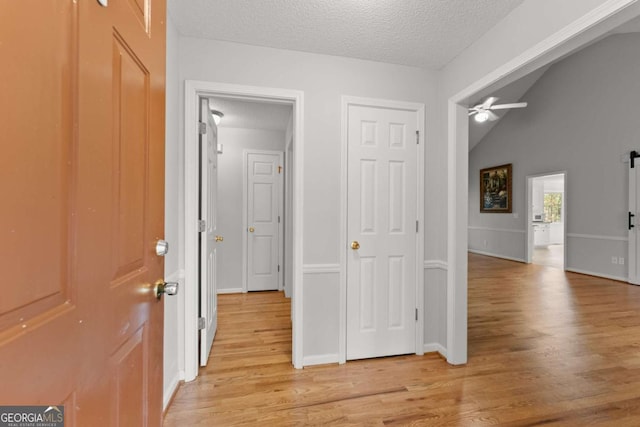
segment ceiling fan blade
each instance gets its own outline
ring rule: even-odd
[[[478,111],[476,110],[471,110],[468,115],[471,116],[472,116],[478,113]]]
[[[526,102],[522,102],[520,103],[502,104],[498,105],[494,105],[489,108],[492,110],[506,109],[517,108],[522,108],[527,107],[528,103]]]
[[[489,121],[495,121],[499,119],[499,116],[492,112],[493,111],[488,110],[487,112]]]
[[[500,98],[494,97],[490,97],[484,101],[481,105],[482,108],[484,109],[488,109]]]

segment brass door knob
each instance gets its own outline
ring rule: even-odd
[[[249,232],[253,233],[255,231],[254,227],[249,227]]]
[[[360,245],[358,241],[352,241],[351,246],[352,249],[354,250],[358,250],[360,247]]]
[[[221,242],[223,241],[223,237],[221,236],[215,236],[215,241],[217,242]]]

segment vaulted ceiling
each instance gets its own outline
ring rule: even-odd
[[[520,4],[522,0],[168,0],[168,6],[171,17],[181,35],[284,49],[356,58],[436,70],[443,67]]]

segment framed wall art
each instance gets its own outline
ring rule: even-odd
[[[487,213],[512,213],[512,164],[506,164],[504,165],[487,168],[480,170],[480,212]]]

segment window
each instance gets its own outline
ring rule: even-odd
[[[562,221],[562,215],[563,193],[544,193],[544,217],[547,222],[557,223]]]

